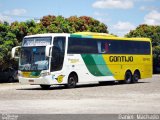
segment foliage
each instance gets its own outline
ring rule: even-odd
[[[153,70],[154,72],[158,72],[159,71],[160,73],[160,26],[157,26],[145,25],[146,24],[138,26],[135,30],[130,31],[126,36],[127,37],[145,37],[150,38],[152,42],[153,52]]]
[[[84,16],[79,17],[75,16],[72,16],[67,19],[69,21],[69,25],[70,25],[72,29],[71,29],[70,33],[79,32],[85,31],[94,32],[104,33],[108,33],[107,27],[106,25],[102,23],[97,20],[94,19],[90,17]]]
[[[12,32],[9,25],[8,24],[4,24],[0,23],[0,62],[1,60],[0,65],[0,67],[1,69],[6,68],[12,65],[13,63],[15,66],[16,62],[16,61],[12,59],[11,58],[11,51],[12,47],[16,46],[17,44],[18,46],[18,42],[16,38],[16,35],[12,33]],[[14,65],[13,67],[15,67]]]
[[[70,33],[86,31],[94,32],[107,33],[108,33],[107,26],[104,24],[93,18],[86,16],[76,17],[78,16],[72,16],[68,18],[64,18],[63,16],[56,16],[58,17],[49,15],[48,16],[44,16],[41,20],[42,27],[43,26],[46,30],[46,32],[59,33]]]

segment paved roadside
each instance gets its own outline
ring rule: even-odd
[[[0,84],[0,113],[4,113],[27,114],[62,114],[66,113],[71,114],[123,114],[121,113],[130,114],[141,114],[139,113],[148,114],[148,113],[153,114],[160,113],[160,75],[154,75],[153,78],[145,79],[136,84],[128,84],[122,85],[118,84],[112,85],[103,85],[95,84],[85,85],[81,85],[74,89],[66,89],[61,86],[55,86],[48,90],[42,90],[39,86],[23,85],[16,83]]]

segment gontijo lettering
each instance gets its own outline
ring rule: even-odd
[[[129,57],[125,56],[110,56],[109,59],[110,62],[133,62],[133,56],[127,56]]]

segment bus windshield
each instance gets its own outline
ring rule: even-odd
[[[45,57],[45,46],[37,46],[35,47],[22,47],[21,52],[20,62],[19,66],[19,70],[26,71],[41,70],[47,70],[49,65],[48,58]]]

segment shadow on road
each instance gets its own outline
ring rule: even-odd
[[[1,81],[0,79],[0,84],[13,83],[18,83],[17,79],[16,81],[9,82],[6,80]]]
[[[76,88],[73,88],[72,89],[83,88],[100,87],[103,86],[108,86],[123,85],[131,85],[138,84],[142,84],[151,83],[149,82],[140,82],[132,84],[121,84],[117,82],[114,83],[110,82],[105,82],[103,83],[99,83],[101,84],[95,83],[96,84],[91,84],[77,85]],[[45,90],[48,90],[58,90],[71,89],[66,87],[67,86],[62,85],[58,85],[56,86],[52,86],[48,89]],[[18,90],[44,90],[44,89],[41,88],[41,87],[38,87],[34,88],[27,88],[15,89]]]

